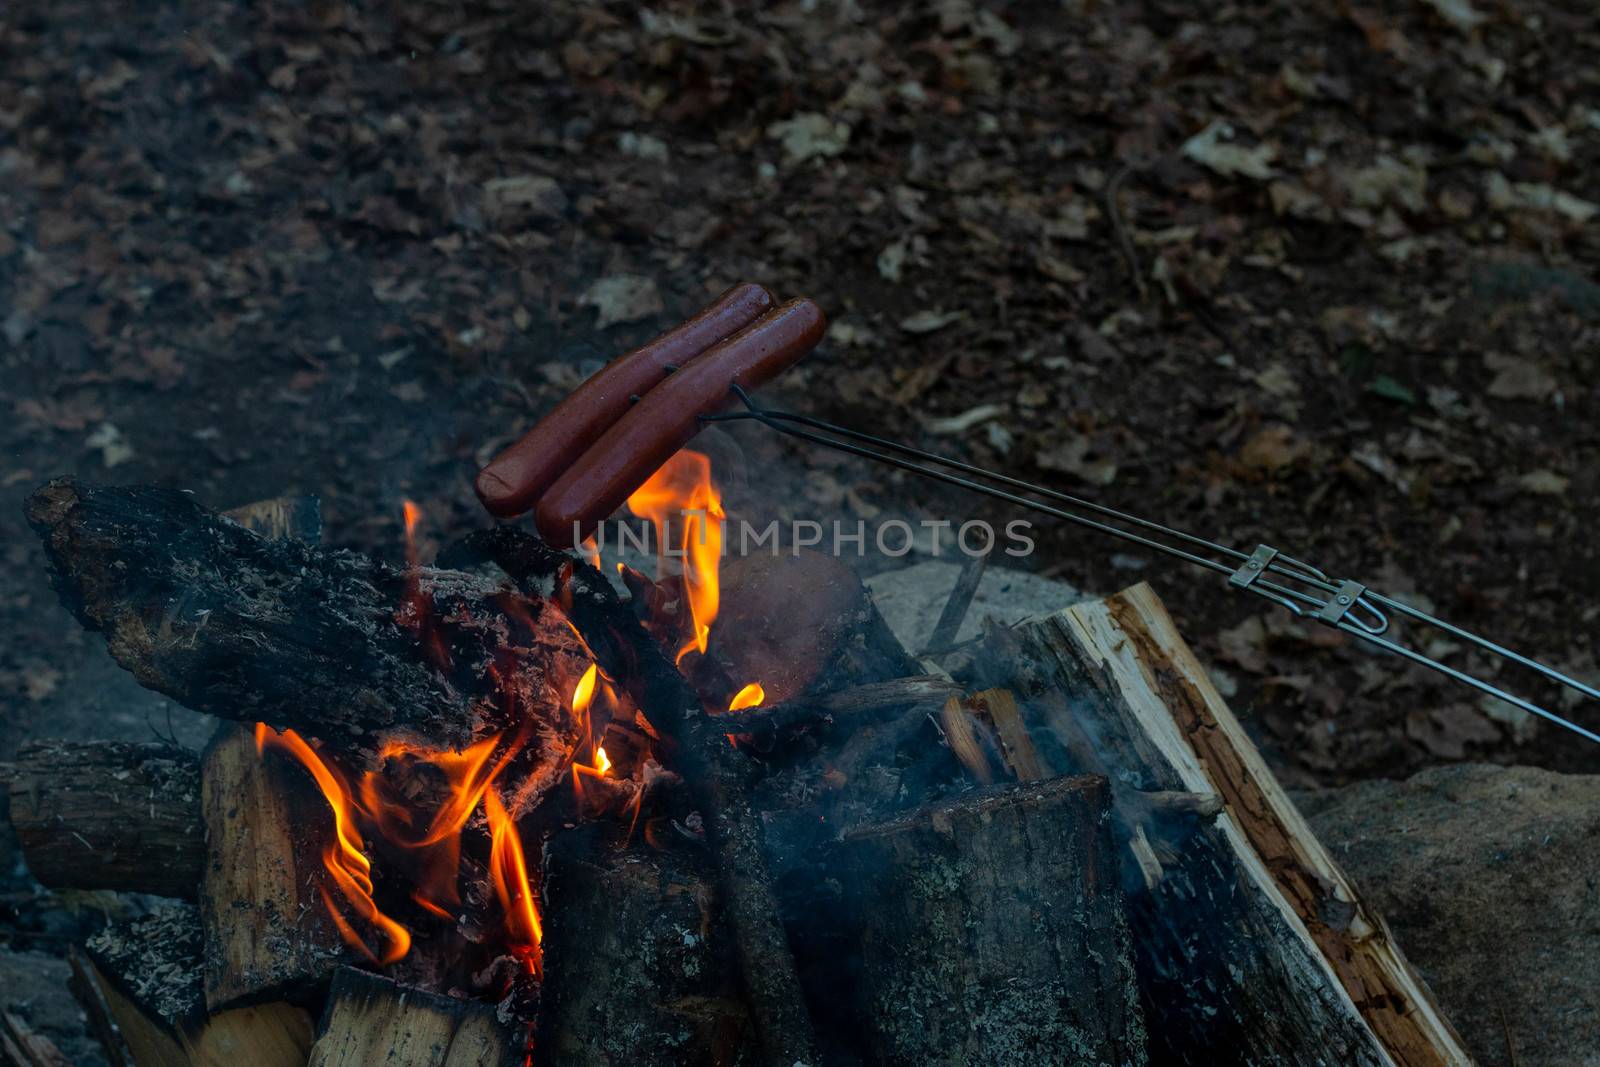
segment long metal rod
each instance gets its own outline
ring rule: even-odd
[[[1300,617],[1313,619],[1463,683],[1600,744],[1600,735],[1540,706],[1384,636],[1390,624],[1386,609],[1436,628],[1598,701],[1600,691],[1548,666],[1352,581],[1333,579],[1319,569],[1262,544],[1251,554],[1100,504],[881,437],[798,414],[760,408],[743,388],[735,384],[732,389],[746,409],[702,418],[708,422],[755,421],[785,435],[893,467],[1077,525],[1227,576],[1231,587],[1271,600]],[[1133,531],[1111,523],[1135,527]]]

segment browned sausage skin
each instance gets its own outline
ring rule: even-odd
[[[669,375],[669,367],[684,367],[711,347],[755,321],[775,304],[770,292],[758,285],[746,283],[732,287],[686,322],[614,360],[590,377],[516,442],[499,453],[480,472],[474,485],[478,496],[490,513],[506,518],[528,510],[574,461],[629,409],[632,397],[644,395]]]
[[[543,495],[536,509],[536,522],[542,536],[553,546],[571,547],[575,528],[585,538],[699,430],[700,416],[716,412],[729,404],[733,383],[753,390],[794,364],[820,341],[826,329],[826,318],[815,302],[796,298],[720,343],[646,394],[598,439]]]

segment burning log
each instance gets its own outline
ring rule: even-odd
[[[859,944],[860,968],[855,999],[873,1063],[895,1065],[984,1063],[1004,1067],[1059,1062],[1129,1065],[1144,1063],[1144,1037],[1108,819],[1109,791],[1102,777],[1074,777],[965,793],[880,824],[847,832],[839,850],[846,908],[854,912],[849,938]]]
[[[99,488],[60,478],[32,494],[27,514],[46,545],[57,591],[86,627],[104,632],[112,655],[145,686],[224,719],[270,724],[334,742],[350,752],[373,751],[384,738],[400,733],[455,747],[512,722],[514,708],[539,709],[529,747],[541,756],[533,781],[547,787],[555,782],[578,733],[557,685],[574,663],[581,672],[585,653],[557,612],[481,576],[424,568],[399,569],[351,553],[327,550],[288,539],[270,540],[203,507],[188,494],[155,487]]]
[[[1129,898],[1136,959],[1154,1058],[1163,1063],[1335,1063],[1376,1067],[1455,1067],[1472,1061],[1393,939],[1296,812],[1149,587],[1142,584],[1101,602],[1087,602],[1018,627],[1009,640],[987,642],[990,674],[1005,673],[1033,721],[1035,741],[1056,744],[1055,758],[1079,765],[1091,762],[1146,793],[1119,790],[1117,804],[1132,882],[1143,887]]]
[[[432,993],[352,968],[343,968],[333,979],[329,1000],[315,1045],[311,1047],[308,1067],[366,1067],[371,1064],[438,1065],[445,1067],[522,1067],[527,1057],[527,1035],[518,1027],[501,1023],[495,1005]]]
[[[664,1067],[686,1063],[730,1063],[749,1042],[750,1021],[737,989],[737,965],[716,897],[714,878],[704,861],[680,847],[653,848],[620,844],[596,826],[556,836],[546,851],[545,903],[556,920],[545,941],[547,989],[542,1001],[535,1061],[577,1067],[608,1067],[613,1064]]]
[[[200,816],[200,768],[191,753],[167,744],[49,741],[26,744],[13,762],[0,770],[9,787],[10,813],[30,871],[44,885],[63,888],[117,890],[193,899],[199,884],[204,861]]]
[[[204,989],[206,1006],[215,1011],[241,1003],[314,993],[341,964],[360,958],[337,928],[323,897],[339,893],[322,858],[335,831],[324,801],[285,760],[263,761],[250,728],[224,723],[202,758],[201,788],[207,859],[199,908],[204,930]]]
[[[625,681],[632,697],[657,729],[677,746],[677,761],[705,813],[706,833],[716,859],[723,904],[735,942],[744,988],[766,1062],[776,1067],[816,1062],[813,1031],[773,891],[759,822],[749,802],[748,779],[751,773],[748,758],[728,743],[725,730],[703,710],[699,699],[597,569],[555,551],[536,538],[507,526],[471,536],[457,548],[457,558],[491,560],[529,592],[562,578],[570,616],[607,674]]]
[[[255,1005],[207,1015],[201,976],[201,928],[199,914],[191,904],[173,903],[137,920],[113,924],[89,940],[84,965],[138,1067],[303,1067],[312,1041],[312,1019],[304,1009],[282,1002]]]

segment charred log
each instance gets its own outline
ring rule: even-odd
[[[742,981],[765,1061],[774,1067],[816,1062],[814,1034],[773,892],[759,821],[749,802],[750,760],[727,742],[725,730],[702,709],[699,699],[599,571],[512,527],[499,527],[470,537],[458,547],[458,559],[491,560],[531,594],[560,579],[569,614],[601,666],[612,677],[626,681],[631,696],[655,727],[676,744],[676,761],[705,811],[708,838],[717,862],[719,886],[736,947]]]
[[[311,1048],[308,1067],[364,1067],[374,1064],[414,1067],[441,1065],[448,1067],[521,1067],[526,1062],[528,1038],[524,1027],[500,1022],[495,1005],[440,995],[347,967],[335,976],[317,1040]]]
[[[281,1001],[207,1014],[201,972],[201,924],[195,906],[174,902],[141,919],[111,925],[88,941],[85,967],[138,1067],[239,1067],[242,1063],[267,1067],[302,1067],[311,1044],[312,1020],[305,1010]]]
[[[838,851],[844,907],[852,913],[851,937],[860,951],[855,1003],[871,1062],[892,1065],[1144,1064],[1145,1042],[1107,815],[1109,794],[1104,779],[1081,776],[965,793],[889,821],[847,833]]]
[[[27,515],[46,545],[56,587],[64,602],[88,628],[104,632],[112,655],[143,684],[197,710],[245,722],[260,720],[334,742],[347,750],[370,750],[381,736],[401,732],[453,747],[509,723],[518,707],[542,709],[532,747],[545,752],[551,773],[577,734],[557,687],[569,662],[581,664],[582,651],[558,615],[538,598],[525,598],[485,577],[433,569],[403,570],[355,554],[261,536],[176,491],[152,487],[100,488],[61,478],[33,493]]]
[[[601,827],[588,827],[555,837],[546,850],[545,903],[554,921],[544,943],[546,985],[536,1043],[536,1062],[589,1067],[623,1064],[657,1067],[688,1063],[733,1065],[747,1062],[752,1047],[749,1017],[738,990],[738,969],[707,861],[684,848],[653,849],[639,844],[623,845]]]
[[[169,745],[116,742],[41,741],[25,745],[12,763],[0,768],[9,790],[10,815],[30,871],[44,885],[62,888],[119,890],[193,899],[200,881],[204,862],[204,843],[201,829],[199,764],[192,753]]]

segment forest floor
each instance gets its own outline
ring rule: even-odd
[[[219,508],[295,491],[319,495],[333,543],[400,556],[400,500],[419,500],[435,544],[485,523],[469,485],[476,467],[597,366],[743,279],[818,300],[833,319],[827,343],[766,397],[776,404],[871,429],[1250,549],[1260,542],[1431,606],[1454,621],[1594,679],[1600,606],[1600,433],[1593,413],[1600,387],[1600,25],[1591,2],[1239,3],[1195,21],[1192,3],[776,3],[756,15],[710,5],[547,2],[115,4],[62,0],[0,12],[0,363],[4,369],[0,602],[0,758],[28,735],[143,736],[165,727],[56,602],[19,502],[52,475],[184,486]],[[1581,740],[1228,590],[1222,580],[1066,526],[1038,524],[1028,566],[1098,592],[1150,579],[1287,780],[1331,784],[1469,758],[1594,770],[1597,751]],[[728,507],[750,515],[848,519],[1010,517],[1002,508],[738,426],[743,471],[729,473]],[[1479,657],[1456,661],[1512,685],[1525,681]]]

